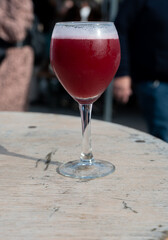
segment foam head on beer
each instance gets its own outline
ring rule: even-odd
[[[98,23],[94,25],[89,22],[84,24],[81,22],[79,22],[76,26],[76,21],[74,25],[73,22],[66,22],[64,23],[57,23],[54,29],[52,36],[52,38],[56,38],[65,39],[65,38],[70,39],[112,39],[118,39],[118,34],[113,23]]]

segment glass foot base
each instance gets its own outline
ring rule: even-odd
[[[62,175],[69,177],[81,179],[92,179],[100,177],[103,177],[115,171],[115,166],[109,162],[99,160],[91,162],[83,162],[79,160],[75,160],[77,161],[72,161],[64,164],[62,165],[58,168],[58,172]]]

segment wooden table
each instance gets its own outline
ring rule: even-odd
[[[10,113],[0,112],[0,239],[5,240],[108,240],[151,240],[166,239],[168,228],[168,144],[151,136],[135,130],[118,125],[94,120],[92,122],[92,144],[95,158],[110,161],[116,166],[116,172],[106,177],[88,181],[68,178],[58,174],[56,170],[61,163],[79,158],[81,147],[81,137],[80,118],[60,115],[29,113]],[[50,164],[46,165],[45,158],[50,152],[54,152]]]

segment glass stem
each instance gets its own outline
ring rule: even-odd
[[[82,151],[81,153],[80,160],[86,163],[87,162],[91,165],[94,160],[92,152],[91,141],[91,120],[92,104],[79,104],[80,114],[81,114],[82,132]]]

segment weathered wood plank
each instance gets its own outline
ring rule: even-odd
[[[56,172],[57,167],[64,162],[77,159],[80,154],[81,131],[79,118],[48,114],[22,113],[5,113],[1,112],[0,118],[0,239],[27,240],[56,240],[85,240],[152,240],[164,239],[164,232],[168,231],[168,145],[161,141],[151,136],[135,130],[118,125],[97,121],[92,121],[92,132],[93,150],[95,158],[110,161],[116,166],[116,172],[106,177],[89,181],[84,181],[63,177]],[[55,150],[50,163],[46,169],[45,156]]]

